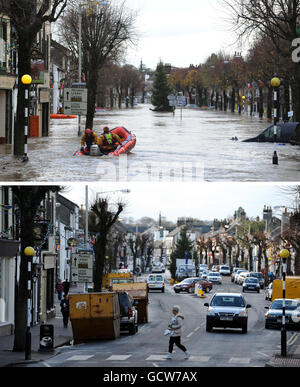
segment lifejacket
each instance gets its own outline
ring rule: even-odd
[[[110,146],[115,144],[116,142],[116,141],[113,136],[112,133],[106,133],[104,134],[103,145],[106,146]]]

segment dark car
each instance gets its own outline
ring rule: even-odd
[[[227,328],[241,328],[243,333],[247,333],[248,321],[248,310],[252,306],[247,304],[244,298],[241,294],[231,293],[216,293],[209,304],[205,302],[204,306],[208,307],[206,322],[206,331],[211,332],[214,327]]]
[[[261,272],[250,272],[250,273],[249,277],[253,277],[258,279],[261,289],[264,289],[265,285],[265,281],[264,277]]]
[[[177,293],[183,292],[194,293],[195,291],[195,287],[196,283],[197,283],[201,284],[203,291],[208,292],[206,293],[210,292],[213,287],[213,284],[209,281],[203,280],[199,280],[199,278],[187,278],[174,286],[173,288],[176,294]]]
[[[283,299],[276,299],[271,305],[270,307],[266,307],[268,311],[265,316],[265,329],[276,328],[282,328],[283,304]],[[293,329],[300,329],[300,301],[295,299],[286,299],[286,328]]]
[[[251,139],[246,140],[243,142],[275,142],[275,141],[279,143],[294,143],[295,133],[299,126],[299,122],[282,122],[277,124],[277,135],[275,139],[274,126],[274,125],[271,126],[266,129],[260,134],[258,136]]]
[[[250,291],[254,291],[258,293],[260,293],[260,285],[258,279],[253,277],[246,277],[244,282],[243,285],[243,292]]]
[[[134,334],[138,332],[138,312],[134,305],[134,301],[132,297],[126,292],[121,292],[117,295],[119,295],[120,315],[120,326],[121,330],[128,330],[130,334]]]

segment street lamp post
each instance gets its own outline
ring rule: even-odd
[[[35,254],[34,248],[30,247],[26,247],[24,251],[25,256],[28,258],[28,268],[27,289],[27,326],[25,338],[25,360],[31,360],[31,334],[30,330],[31,324],[31,310],[32,284],[32,279],[31,275],[32,271],[32,259]]]
[[[29,124],[29,96],[30,86],[32,82],[32,78],[30,75],[26,74],[20,79],[25,87],[25,99],[24,118],[25,116],[24,125],[24,151],[23,162],[27,162],[29,159],[27,154],[28,154],[28,147],[27,143]]]
[[[279,88],[281,83],[279,78],[275,77],[271,80],[271,86],[273,87],[274,91],[274,143],[277,143],[277,136],[278,132],[277,128],[277,124],[279,121],[279,95],[278,97],[279,92]],[[274,151],[273,162],[274,166],[279,164],[278,160],[278,156],[276,151]]]
[[[280,256],[282,260],[282,265],[283,285],[283,298],[282,319],[281,340],[281,356],[286,358],[287,354],[287,342],[286,321],[286,278],[287,260],[290,256],[290,252],[286,249],[281,251]]]

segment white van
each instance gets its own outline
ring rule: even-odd
[[[149,291],[152,290],[161,290],[162,293],[166,292],[165,291],[165,280],[163,275],[161,274],[150,274],[148,277],[147,282]]]

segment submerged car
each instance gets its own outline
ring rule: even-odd
[[[267,142],[290,143],[295,143],[294,139],[296,131],[300,129],[300,124],[297,122],[282,122],[277,124],[277,134],[275,139],[274,124],[266,129],[256,137],[242,141],[245,142]]]
[[[276,328],[282,328],[283,306],[283,299],[276,299],[271,305],[270,307],[266,307],[268,311],[265,316],[265,329]],[[296,299],[285,299],[286,307],[286,327],[292,329],[300,329],[300,301]]]

